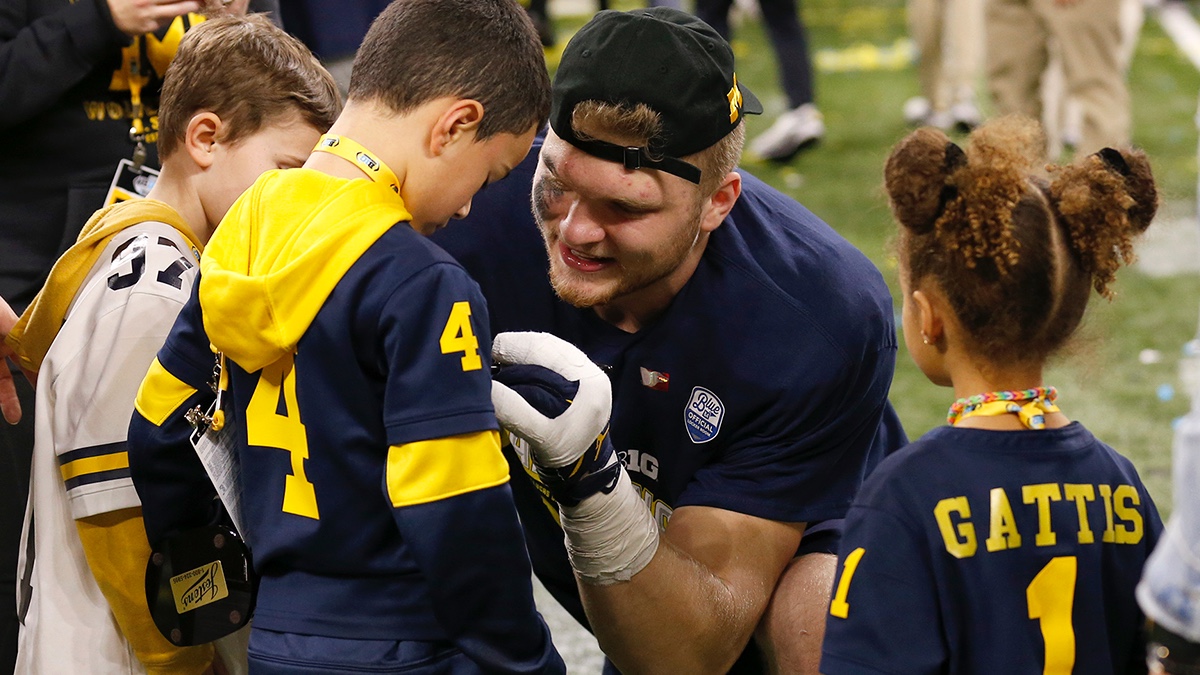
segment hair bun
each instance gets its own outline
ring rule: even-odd
[[[1159,197],[1149,161],[1145,153],[1138,149],[1127,149],[1120,152],[1114,151],[1126,163],[1127,172],[1123,174],[1127,191],[1134,202],[1128,209],[1130,224],[1139,233],[1144,232],[1150,225],[1157,211],[1159,201]]]
[[[925,234],[931,231],[945,203],[957,193],[949,178],[967,162],[966,154],[941,131],[934,128],[921,128],[909,134],[894,147],[885,166],[885,187],[894,216],[901,225],[915,234]]]
[[[1157,211],[1158,195],[1148,159],[1141,150],[1105,148],[1092,155],[1055,170],[1055,178],[1051,185],[1051,200],[1059,217],[1067,227],[1071,247],[1078,255],[1084,270],[1092,275],[1094,288],[1105,297],[1112,297],[1110,286],[1118,268],[1134,260],[1133,238],[1147,229]]]

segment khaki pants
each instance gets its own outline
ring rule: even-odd
[[[934,112],[944,112],[957,103],[974,103],[975,80],[979,73],[983,56],[983,0],[908,0],[909,30],[918,51],[918,71],[922,93],[929,101]]]
[[[989,87],[1000,113],[1020,112],[1039,120],[1042,116],[1041,79],[1048,61],[1048,42],[1054,40],[1061,56],[1067,96],[1079,103],[1082,119],[1081,140],[1077,152],[1081,155],[1091,153],[1103,147],[1126,145],[1130,142],[1131,118],[1129,96],[1121,63],[1120,0],[1079,0],[1064,6],[1053,0],[986,0],[987,52],[986,62]]]

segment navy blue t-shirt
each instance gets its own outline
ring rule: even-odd
[[[1146,672],[1140,629],[1144,620],[1133,595],[1144,563],[1163,529],[1157,510],[1131,463],[1076,422],[1057,430],[999,431],[939,427],[887,459],[870,477],[847,517],[820,670],[828,675],[1065,673],[1100,675]]]
[[[877,269],[857,250],[798,203],[744,172],[742,194],[729,217],[712,235],[697,270],[660,318],[633,335],[602,321],[592,310],[573,307],[557,298],[548,280],[546,252],[528,203],[538,144],[532,153],[508,178],[477,195],[470,216],[433,236],[478,280],[489,307],[493,331],[546,331],[573,342],[610,373],[614,396],[610,438],[622,457],[630,477],[663,528],[674,509],[689,505],[710,506],[778,521],[814,523],[843,517],[868,471],[906,439],[887,400],[897,351],[891,297]],[[558,600],[586,625],[564,548],[562,531],[551,515],[556,511],[527,480],[513,483],[536,572]],[[514,470],[522,460],[510,456]]]

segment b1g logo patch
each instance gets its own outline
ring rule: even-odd
[[[692,441],[697,444],[709,442],[718,434],[725,410],[724,405],[714,393],[703,387],[697,386],[692,390],[690,398],[685,410],[685,426]]]

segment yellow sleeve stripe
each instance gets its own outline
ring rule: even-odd
[[[128,452],[119,452],[100,456],[83,458],[65,464],[60,467],[63,480],[67,481],[82,475],[91,474],[120,469],[129,468]]]
[[[153,361],[146,376],[139,388],[135,401],[135,410],[156,426],[161,426],[172,413],[198,390],[181,381],[164,368],[156,357]]]
[[[431,502],[503,484],[509,480],[508,464],[501,453],[498,431],[489,430],[443,438],[391,446],[388,452],[386,471],[388,494],[394,508]]]

